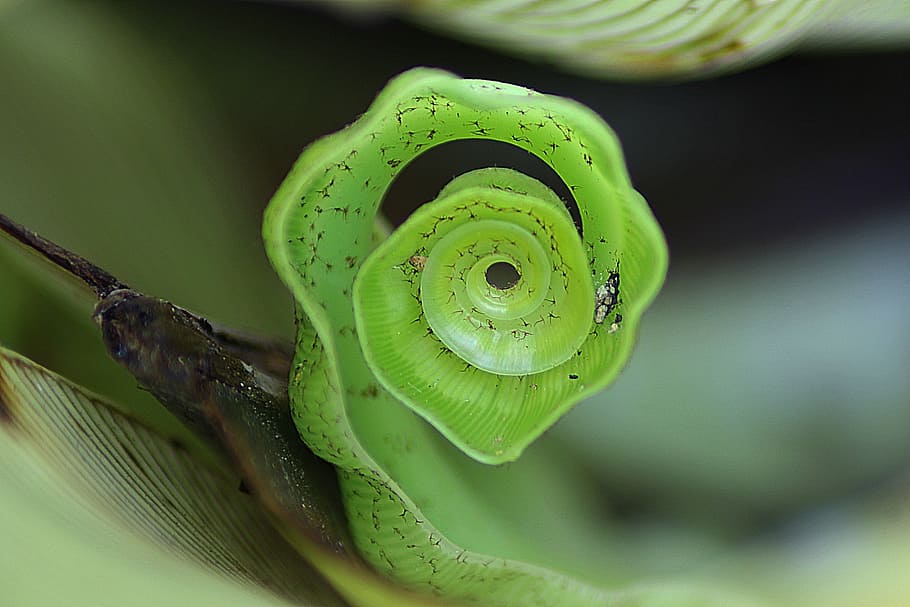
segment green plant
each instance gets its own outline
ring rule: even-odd
[[[630,353],[640,315],[662,282],[668,260],[662,236],[644,200],[631,187],[615,137],[596,115],[571,101],[500,83],[461,79],[440,71],[417,69],[394,79],[356,124],[307,148],[269,205],[263,230],[271,262],[295,295],[298,306],[297,348],[290,389],[295,420],[303,438],[315,452],[339,468],[343,494],[355,541],[372,565],[400,581],[448,597],[484,604],[590,605],[606,601],[609,593],[529,562],[514,538],[500,536],[482,513],[488,506],[458,491],[469,478],[495,474],[488,465],[510,462],[572,405],[605,386],[620,371]],[[457,177],[386,239],[378,242],[377,213],[391,181],[419,154],[435,146],[465,138],[503,140],[538,156],[560,175],[574,195],[581,223],[577,226],[558,196],[537,180],[508,169],[481,169]],[[498,266],[506,277],[491,276]]]
[[[479,466],[434,430],[424,429],[457,474],[460,498],[449,503],[499,544],[508,536],[509,556],[609,588],[611,602],[679,606],[698,593],[664,585],[667,578],[756,589],[776,606],[904,604],[907,555],[906,496],[870,492],[866,503],[811,519],[813,532],[769,542],[761,552],[728,549],[775,513],[790,521],[901,464],[906,427],[905,334],[906,223],[888,214],[886,231],[839,227],[822,242],[775,207],[768,188],[802,174],[804,203],[840,182],[823,174],[833,139],[856,150],[850,174],[883,164],[848,127],[859,117],[866,140],[894,113],[901,88],[885,84],[896,57],[882,55],[871,60],[805,58],[735,78],[657,88],[615,86],[561,76],[445,43],[399,27],[352,29],[310,11],[243,4],[201,10],[193,3],[179,9],[17,2],[4,25],[3,163],[4,212],[97,260],[131,283],[194,309],[208,319],[287,337],[292,334],[286,291],[266,265],[258,237],[260,208],[297,147],[359,112],[387,76],[401,69],[401,57],[516,81],[588,100],[623,133],[638,180],[676,243],[673,278],[648,316],[631,366],[608,391],[589,401],[511,463]],[[256,451],[243,467],[211,465],[178,430],[118,416],[111,405],[11,352],[0,348],[0,532],[8,549],[0,553],[0,585],[12,605],[121,605],[190,604],[421,605],[435,602],[405,594],[350,560],[275,523],[260,481],[248,468],[273,449]],[[0,253],[0,341],[136,412],[143,395],[154,413],[163,409],[105,356],[87,308],[70,292],[46,288],[40,268],[22,264],[22,252],[3,249]],[[616,322],[628,300],[626,262],[612,254],[594,282],[594,325],[621,335],[631,325]],[[248,386],[263,388],[252,369],[248,372],[196,382],[184,404],[250,405]],[[828,139],[793,122],[801,109],[847,127]],[[327,41],[383,51],[309,60]],[[795,69],[806,79],[809,103],[794,104],[781,88]],[[849,87],[835,97],[811,96],[834,65]],[[731,229],[724,221],[749,212],[750,201],[776,220]],[[195,336],[207,357],[182,361],[186,368],[226,355],[205,331]],[[419,285],[430,258],[413,248],[403,269]],[[865,296],[862,315],[844,315],[842,286]],[[886,187],[848,218],[855,227],[892,192]],[[760,252],[724,249],[725,238],[768,241]],[[180,340],[138,344],[177,361]],[[180,317],[160,301],[142,310],[160,322]],[[698,230],[681,231],[672,216],[700,211]],[[685,234],[695,234],[710,256],[693,262]],[[171,388],[168,376],[141,377],[145,390]],[[413,164],[396,188],[422,172],[430,155]],[[685,189],[695,183],[717,194],[702,201]],[[324,490],[303,466],[293,480]],[[817,545],[846,558],[816,559]],[[800,238],[787,247],[776,246],[796,229]],[[539,43],[534,50],[559,52],[563,46]],[[786,3],[748,3],[781,11]],[[329,540],[338,541],[337,528],[322,527]],[[758,81],[762,96],[747,94]],[[887,133],[900,135],[898,119]]]

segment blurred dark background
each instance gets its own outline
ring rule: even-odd
[[[126,282],[230,325],[291,337],[290,300],[267,266],[259,238],[260,212],[304,145],[353,121],[390,77],[417,65],[441,67],[464,76],[506,81],[577,99],[598,111],[621,137],[634,183],[651,205],[666,232],[672,259],[668,285],[643,323],[641,342],[627,373],[604,395],[584,404],[549,436],[568,446],[597,477],[605,508],[633,518],[644,513],[755,530],[886,484],[906,469],[910,450],[910,52],[794,54],[743,72],[705,80],[641,84],[615,83],[586,78],[442,37],[391,17],[356,18],[307,4],[251,2],[0,2],[0,210],[97,262]],[[13,247],[0,248],[0,342],[153,417],[157,408],[103,354],[88,318],[92,303],[56,283]],[[477,158],[470,149],[407,171],[388,214],[400,219]],[[508,162],[494,149],[482,164]]]
[[[349,123],[392,76],[417,65],[440,67],[464,76],[516,82],[541,91],[572,97],[597,110],[621,136],[633,178],[664,224],[675,257],[692,253],[716,254],[718,247],[763,246],[810,231],[838,227],[906,207],[910,185],[909,53],[791,56],[742,73],[702,81],[655,84],[610,83],[572,75],[438,36],[392,18],[346,19],[330,11],[292,4],[187,2],[177,10],[133,3],[121,14],[155,44],[171,49],[171,58],[209,97],[210,108],[253,155],[266,179],[260,200],[265,201],[304,143]],[[445,183],[452,175],[432,175]]]

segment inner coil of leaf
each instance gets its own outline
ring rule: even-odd
[[[421,207],[389,239],[378,248],[362,266],[355,285],[355,308],[365,353],[377,372],[389,383],[448,384],[447,373],[456,374],[451,381],[464,382],[471,371],[470,381],[489,381],[474,369],[497,375],[530,375],[551,369],[572,357],[587,337],[594,309],[594,295],[585,250],[562,203],[545,185],[512,170],[490,168],[467,173],[451,181],[436,200]],[[489,280],[488,271],[498,263],[513,269],[517,278],[505,289]],[[416,257],[427,257],[423,269],[407,261]]]

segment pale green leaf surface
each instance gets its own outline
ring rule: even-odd
[[[27,449],[5,440],[0,445],[0,509],[3,513],[2,531],[5,549],[0,553],[0,586],[3,590],[5,604],[21,607],[42,607],[50,605],[68,605],[74,607],[111,607],[129,605],[140,607],[156,605],[288,605],[284,601],[238,585],[164,554],[160,550],[130,536],[70,502],[71,496],[57,486],[59,478],[41,475],[46,472]]]
[[[347,604],[339,593],[358,606],[431,607],[439,603],[403,592],[357,564],[328,553],[293,532],[283,537],[273,521],[250,496],[239,491],[238,480],[211,468],[173,441],[153,432],[82,389],[6,349],[0,348],[0,534],[11,549],[0,552],[0,588],[13,595],[15,607],[34,607],[65,602],[73,607],[104,605],[204,605],[340,607]],[[337,592],[322,578],[330,578]]]
[[[12,604],[24,606],[52,604],[52,596],[65,596],[68,605],[133,604],[281,605],[287,599],[303,605],[344,605],[331,588],[282,537],[252,498],[239,491],[237,481],[200,465],[181,446],[157,436],[66,381],[5,350],[0,350],[0,462],[3,535],[16,549],[4,550],[0,570],[17,598]]]
[[[830,0],[829,9],[824,12],[807,33],[803,46],[813,50],[840,51],[879,50],[906,48],[910,37],[910,3],[906,0],[877,0],[873,1],[847,0]]]

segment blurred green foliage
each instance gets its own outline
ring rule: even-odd
[[[0,98],[0,195],[5,213],[101,265],[135,288],[175,301],[218,322],[274,334],[291,333],[288,299],[264,258],[259,235],[259,212],[247,195],[251,183],[263,178],[244,162],[238,144],[230,140],[205,101],[198,86],[175,61],[173,50],[144,39],[108,6],[95,3],[34,3],[23,4],[7,14],[0,33],[0,78],[6,91]],[[91,307],[81,306],[78,320],[61,300],[74,294],[52,289],[39,274],[20,267],[21,252],[4,246],[2,342],[94,389],[126,402],[145,400],[147,409],[157,409],[148,398],[138,398],[133,382],[105,356],[89,319]]]
[[[826,235],[814,235],[779,245],[774,250],[701,265],[681,262],[643,325],[635,356],[617,383],[585,404],[560,427],[618,497],[651,503],[654,510],[680,509],[696,520],[729,523],[751,529],[885,480],[903,468],[910,457],[910,336],[910,214],[904,213]]]

